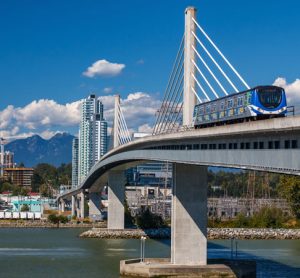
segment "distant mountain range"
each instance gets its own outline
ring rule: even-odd
[[[59,166],[63,163],[70,163],[72,160],[72,141],[74,136],[67,133],[58,133],[50,139],[46,140],[37,135],[32,136],[25,139],[19,139],[11,142],[5,145],[5,149],[14,153],[14,161],[18,164],[22,162],[27,167],[32,167],[40,163],[47,163],[51,164],[55,166]]]

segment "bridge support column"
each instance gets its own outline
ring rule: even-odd
[[[174,264],[189,265],[207,265],[207,178],[207,167],[193,165],[179,164],[175,163],[173,169],[173,189],[172,212],[171,235],[171,261]]]
[[[73,195],[72,194],[71,201],[71,214],[72,218],[74,216],[76,216],[76,197]]]
[[[94,192],[90,192],[92,193],[89,193],[89,218],[93,221],[101,220],[102,216],[102,214],[100,208],[101,202],[101,198],[100,194]]]
[[[79,195],[80,195],[80,218],[84,218],[85,216],[85,212],[84,207],[85,203],[84,205],[85,201],[84,203],[85,198],[84,193],[82,190]]]
[[[119,170],[117,171],[111,170],[108,175],[108,223],[107,225],[108,229],[124,229],[124,205],[125,191],[124,186],[126,181],[125,180],[124,170]]]
[[[64,212],[65,210],[65,201],[61,198],[59,202],[59,212]]]

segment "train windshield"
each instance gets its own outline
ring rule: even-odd
[[[281,102],[282,98],[282,90],[281,88],[271,87],[263,87],[265,88],[261,88],[257,89],[258,94],[260,102],[264,107],[269,108],[275,108],[279,106]]]

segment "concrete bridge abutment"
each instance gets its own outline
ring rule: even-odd
[[[125,190],[124,186],[126,182],[125,177],[124,170],[111,170],[108,174],[108,216],[107,229],[124,229],[124,208]]]

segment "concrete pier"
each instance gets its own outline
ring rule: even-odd
[[[111,170],[108,175],[108,226],[107,224],[108,229],[124,229],[124,207],[125,189],[124,184],[125,186],[125,179],[124,170]]]
[[[73,195],[72,194],[71,201],[71,214],[72,218],[74,216],[76,216],[76,197]]]
[[[102,215],[101,213],[100,206],[101,202],[101,198],[100,193],[92,192],[90,192],[89,195],[89,218],[93,221],[97,221],[101,220]]]
[[[188,277],[201,278],[256,278],[256,263],[255,261],[215,259],[208,261],[208,265],[203,266],[187,265],[174,265],[167,259],[150,259],[146,258],[144,262],[140,262],[140,259],[124,260],[120,262],[120,272],[121,276],[130,277],[171,277],[184,278]]]
[[[207,265],[207,180],[207,167],[194,165],[178,164],[173,164],[173,190],[172,211],[171,234],[171,263],[179,265]]]

